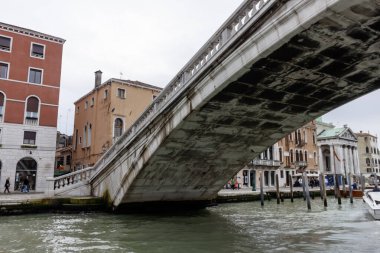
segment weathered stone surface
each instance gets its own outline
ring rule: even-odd
[[[164,201],[203,200],[212,199],[230,177],[261,152],[287,134],[313,119],[339,106],[380,87],[379,78],[380,70],[379,35],[379,17],[380,7],[375,0],[362,0],[360,5],[342,9],[348,1],[337,1],[331,8],[335,10],[318,13],[326,1],[312,1],[310,6],[297,5],[291,0],[278,11],[288,13],[287,22],[282,22],[280,13],[274,13],[272,18],[258,31],[259,37],[255,33],[246,38],[246,42],[232,52],[229,56],[184,94],[178,106],[174,107],[151,126],[156,132],[145,132],[139,136],[139,141],[128,146],[118,161],[108,167],[92,181],[94,194],[100,196],[106,191],[113,195],[114,204],[153,201]],[[272,24],[279,30],[283,29],[282,36],[264,49],[265,44],[258,42],[262,40],[267,41],[264,28]],[[261,59],[249,55],[250,49],[259,45],[263,49]],[[300,22],[296,14],[300,16],[310,16],[310,20],[297,26],[293,23]],[[237,75],[232,71],[239,68],[250,69]],[[133,156],[127,152],[135,150]]]

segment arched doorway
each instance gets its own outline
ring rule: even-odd
[[[37,163],[34,159],[29,157],[25,157],[18,162],[16,167],[16,171],[14,189],[16,191],[21,191],[25,179],[28,179],[29,183],[29,190],[35,190],[36,184],[37,167]]]

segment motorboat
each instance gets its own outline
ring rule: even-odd
[[[380,189],[375,188],[374,190],[366,190],[364,195],[363,196],[363,200],[366,204],[369,212],[376,220],[380,220]]]

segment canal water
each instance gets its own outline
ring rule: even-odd
[[[229,252],[346,252],[380,252],[380,222],[373,220],[366,210],[363,201],[357,198],[352,205],[348,199],[343,199],[340,207],[334,198],[330,198],[326,210],[319,198],[312,201],[312,211],[307,211],[306,203],[301,199],[296,199],[293,204],[288,200],[278,206],[275,200],[265,202],[265,207],[261,207],[259,202],[253,202],[222,204],[202,210],[156,215],[139,215],[133,214],[117,215],[105,213],[63,214],[46,214],[15,216],[0,216],[0,252],[58,252],[176,252]]]

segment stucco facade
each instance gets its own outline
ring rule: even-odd
[[[5,181],[9,176],[11,185],[10,191],[19,191],[25,179],[29,181],[30,190],[44,193],[47,189],[46,178],[53,176],[54,168],[55,144],[61,72],[62,52],[65,40],[60,38],[8,24],[0,23],[0,191],[4,190]]]
[[[301,172],[305,171],[312,176],[318,177],[318,162],[316,136],[316,125],[315,121],[312,121],[288,135],[270,147],[242,170],[238,173],[237,178],[240,184],[244,187],[252,187],[254,181],[257,188],[260,184],[259,179],[261,172],[264,176],[263,181],[265,187],[275,187],[275,175],[279,174],[279,186],[289,186],[289,175],[293,176],[295,180]]]
[[[359,163],[360,165],[361,173],[366,175],[370,175],[373,173],[380,173],[380,155],[378,145],[378,138],[370,133],[365,133],[361,131],[356,134],[358,142]]]
[[[117,139],[133,123],[160,92],[161,88],[136,81],[113,79],[108,80],[100,85],[101,76],[101,72],[97,71],[96,84],[93,90],[75,102],[75,113],[73,143],[73,165],[74,169],[78,169],[93,166],[102,155]]]

